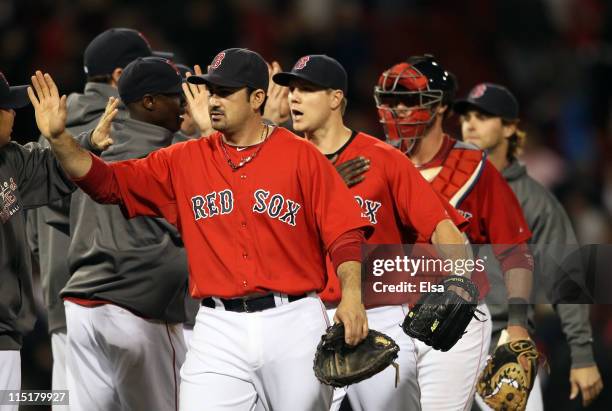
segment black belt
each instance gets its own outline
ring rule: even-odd
[[[255,312],[277,307],[276,306],[275,299],[273,294],[270,294],[262,296],[249,298],[221,299],[221,301],[226,311],[241,312]],[[204,298],[201,303],[204,306],[211,308],[215,308],[215,301],[211,298]],[[297,295],[298,296],[288,295],[288,302],[293,302],[301,299],[307,297],[307,294]]]

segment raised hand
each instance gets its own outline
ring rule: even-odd
[[[263,117],[277,124],[281,124],[285,122],[289,119],[290,115],[288,96],[289,91],[288,87],[284,87],[277,84],[271,78],[277,73],[281,72],[282,68],[278,62],[273,61],[271,65],[268,63],[269,77],[269,85],[267,93],[267,99]]]
[[[51,76],[47,73],[44,74],[40,71],[36,71],[35,75],[31,77],[32,87],[28,87],[27,91],[32,104],[35,110],[35,116],[37,125],[42,135],[48,139],[54,139],[59,137],[65,130],[66,119],[67,115],[65,95],[59,96],[58,89]]]
[[[113,144],[113,141],[110,135],[111,125],[113,120],[118,112],[119,99],[114,97],[110,97],[105,108],[105,111],[91,135],[91,143],[97,150],[102,151],[106,150],[109,146]]]
[[[198,127],[203,132],[212,128],[208,109],[208,102],[209,94],[207,88],[203,85],[198,85],[186,82],[183,82],[182,86],[186,101],[188,106],[187,109]],[[201,75],[202,71],[199,65],[194,65],[194,71],[196,75]],[[188,78],[192,73],[187,73]]]

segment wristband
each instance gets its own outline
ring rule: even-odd
[[[508,299],[508,326],[516,326],[527,327],[528,302],[525,299],[513,297]]]

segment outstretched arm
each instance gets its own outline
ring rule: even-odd
[[[65,171],[74,179],[81,178],[89,172],[92,162],[90,154],[82,148],[70,133],[66,129],[66,95],[59,96],[58,88],[49,74],[38,71],[32,77],[32,87],[28,87],[28,94],[35,110],[36,123],[41,133],[48,141],[55,155]],[[110,97],[104,114],[94,132],[97,141],[103,141],[109,139],[110,125],[117,112],[118,99]]]

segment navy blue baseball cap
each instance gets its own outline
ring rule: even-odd
[[[347,73],[341,64],[336,60],[326,55],[309,55],[300,58],[293,67],[290,72],[282,72],[278,73],[273,76],[273,81],[282,86],[288,86],[291,80],[300,79],[307,81],[315,85],[328,89],[341,90],[345,95],[347,92]]]
[[[153,51],[150,46],[149,42],[143,34],[135,30],[127,28],[113,28],[103,32],[94,38],[85,49],[84,56],[84,70],[87,76],[106,75],[111,74],[115,68],[124,68],[132,61],[139,57],[144,57],[155,56],[169,59],[173,59],[173,53],[165,52]]]
[[[193,68],[191,68],[184,64],[179,63],[175,63],[175,65],[178,69],[183,79],[183,81],[185,81],[187,76],[187,73],[192,73],[193,75]]]
[[[254,89],[261,89],[267,92],[269,80],[268,66],[263,58],[257,53],[251,50],[244,48],[230,48],[217,54],[209,66],[206,74],[190,76],[187,81],[194,84],[209,84],[232,88],[250,87]]]
[[[126,104],[139,100],[147,94],[153,95],[158,94],[182,94],[182,78],[178,69],[170,60],[158,57],[146,57],[142,58],[138,58],[126,66],[118,82],[118,89],[122,102]]]
[[[457,100],[453,106],[453,110],[459,114],[463,114],[473,108],[497,117],[500,117],[506,120],[516,120],[519,116],[519,105],[514,95],[505,87],[497,84],[489,83],[481,83],[474,87],[470,92],[466,98]]]
[[[30,102],[27,92],[28,85],[13,86],[11,87],[8,82],[3,73],[0,72],[0,109],[18,109],[27,106]]]

